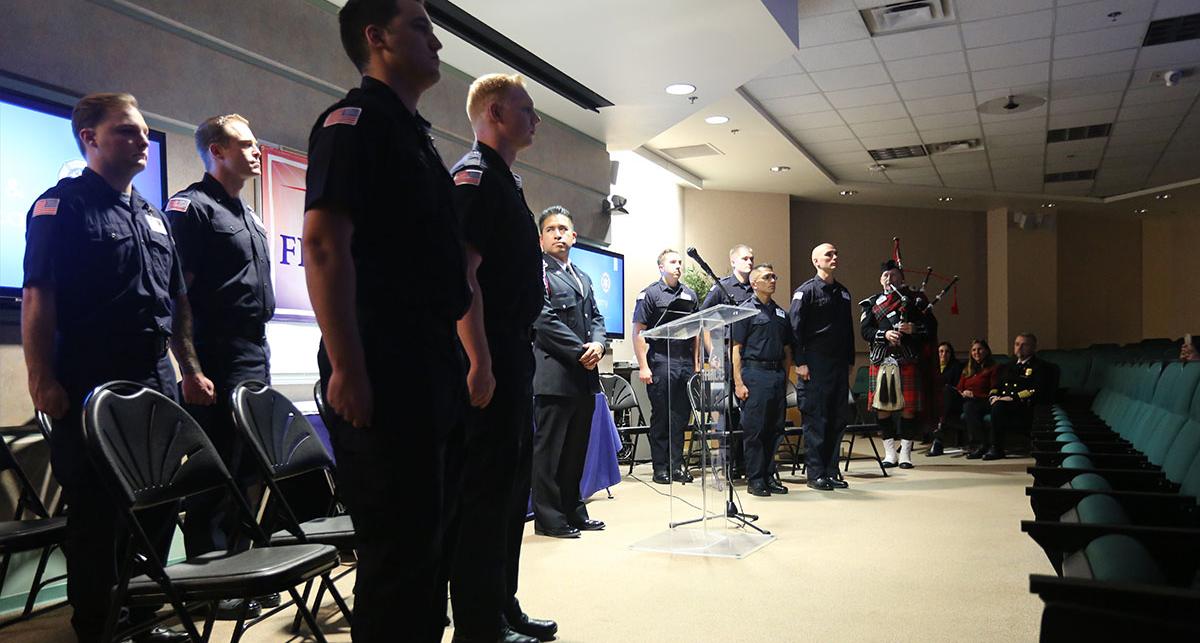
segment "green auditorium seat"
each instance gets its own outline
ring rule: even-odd
[[[1166,576],[1144,546],[1131,536],[1116,534],[1099,537],[1092,541],[1083,549],[1067,556],[1063,563],[1063,576],[1108,581],[1134,582],[1156,584],[1164,584]]]
[[[1128,514],[1119,502],[1110,495],[1100,494],[1088,495],[1075,506],[1060,517],[1060,522],[1068,522],[1094,524],[1129,524],[1131,520]]]
[[[1077,441],[1064,444],[1060,449],[1060,453],[1069,454],[1089,454],[1090,450],[1088,446],[1082,442]]]

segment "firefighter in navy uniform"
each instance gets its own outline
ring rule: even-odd
[[[460,463],[452,463],[452,475],[460,476],[457,515],[447,536],[452,558],[449,573],[456,641],[528,641],[553,638],[558,626],[553,621],[532,619],[522,611],[517,596],[521,542],[531,489],[534,355],[531,342],[533,323],[542,312],[545,295],[542,258],[537,227],[525,199],[521,177],[512,171],[518,152],[532,145],[539,119],[520,75],[492,74],[475,79],[468,92],[467,111],[476,139],[472,149],[451,168],[456,208],[462,223],[467,249],[468,276],[474,287],[473,303],[457,328],[469,361],[468,384],[471,404]]]
[[[884,291],[861,301],[860,332],[869,345],[869,376],[868,407],[876,409],[886,452],[883,467],[912,468],[911,451],[918,433],[916,416],[924,407],[924,398],[920,367],[920,358],[924,344],[937,336],[937,322],[923,293],[913,291],[907,287],[902,269],[895,260],[889,259],[881,264],[880,282]],[[882,368],[889,385],[879,388],[879,375]],[[897,436],[900,440],[899,453],[896,448]],[[900,410],[900,418],[895,417],[895,410]]]
[[[453,204],[452,183],[429,134],[430,126],[416,110],[420,96],[439,80],[438,40],[422,3],[412,0],[349,0],[339,14],[342,45],[363,76],[360,86],[318,116],[310,135],[303,248],[307,287],[322,335],[317,359],[326,400],[334,416],[328,425],[337,462],[338,491],[355,525],[357,565],[352,636],[355,641],[440,641],[444,633],[445,593],[439,579],[444,527],[445,444],[451,428],[460,422],[466,398],[465,371],[455,326],[470,302],[462,240]],[[412,266],[396,259],[403,248],[417,248],[435,292],[405,297],[396,288],[412,279]]]
[[[747,491],[752,495],[763,496],[788,493],[788,489],[773,477],[772,465],[778,437],[782,434],[785,422],[788,373],[792,365],[792,333],[786,312],[772,300],[778,277],[770,264],[759,264],[748,276],[756,296],[746,306],[752,305],[759,311],[756,317],[734,323],[731,333],[733,343],[732,362],[736,398],[741,402],[741,422],[746,460]]]
[[[1059,377],[1058,366],[1036,357],[1037,339],[1033,333],[1021,333],[1014,340],[1013,361],[1001,368],[996,389],[989,396],[992,419],[988,447],[982,456],[984,460],[1002,459],[1006,455],[1004,445],[1005,436],[1012,433],[1028,433],[1032,425],[1035,405],[1053,403],[1057,392]]]
[[[198,366],[190,336],[191,320],[179,258],[163,214],[132,188],[132,178],[146,167],[147,127],[133,97],[127,94],[92,94],[81,99],[72,112],[72,126],[88,165],[79,178],[65,178],[38,198],[28,214],[22,309],[22,335],[31,396],[36,408],[53,418],[50,460],[69,509],[64,548],[68,570],[67,597],[73,608],[72,625],[80,642],[100,641],[110,609],[110,596],[118,577],[119,544],[125,541],[120,509],[109,498],[104,482],[87,455],[80,423],[84,399],[96,387],[114,380],[130,380],[177,400],[176,376],[166,353],[169,343],[183,371],[185,396],[194,403],[212,403],[213,387]],[[142,525],[164,559],[170,544],[177,506],[168,505],[142,513]],[[156,628],[136,640],[187,640],[187,634]],[[154,608],[131,609],[126,626],[147,619]]]
[[[657,260],[661,278],[644,289],[637,296],[633,316],[635,353],[639,366],[639,379],[646,385],[651,405],[651,418],[649,432],[653,469],[653,482],[661,484],[692,481],[692,477],[682,462],[683,450],[683,433],[690,419],[691,407],[687,393],[688,380],[696,372],[699,338],[682,340],[644,339],[642,332],[697,310],[698,300],[695,292],[681,281],[683,262],[678,252],[668,249],[660,253]]]
[[[755,296],[748,278],[754,264],[754,250],[745,244],[737,244],[729,252],[731,274],[720,279],[721,286],[715,284],[709,289],[700,306],[701,311],[719,305],[728,305],[739,306]],[[704,339],[711,364],[716,368],[720,368],[725,356],[725,347],[722,340],[729,331],[725,330],[715,335],[705,332]],[[741,443],[733,440],[730,444],[730,456],[732,460],[732,476],[735,480],[743,474],[743,456]],[[727,424],[738,428],[740,419],[740,412],[736,403],[732,408],[732,421],[727,422],[724,412],[718,413],[716,432],[723,433]]]

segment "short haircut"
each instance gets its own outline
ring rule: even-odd
[[[1023,337],[1027,339],[1031,343],[1035,346],[1039,343],[1036,335],[1031,332],[1022,332],[1017,334],[1017,338]]]
[[[673,254],[680,255],[677,251],[673,249],[667,248],[660,252],[657,258],[657,264],[661,267],[664,263],[665,257],[669,254]]]
[[[489,104],[504,96],[507,92],[514,88],[525,88],[525,82],[524,77],[518,74],[509,74],[495,73],[482,76],[473,81],[468,91],[466,110],[469,119],[472,125],[476,125],[482,117],[484,112]]]
[[[559,205],[553,205],[543,210],[538,219],[538,228],[539,234],[543,231],[545,222],[551,217],[555,216],[559,216],[568,220],[573,230],[575,226],[571,213],[564,207]]]
[[[753,267],[749,275],[751,281],[753,281],[756,276],[768,271],[774,272],[773,265],[768,263],[760,263]]]
[[[386,26],[399,12],[397,0],[348,0],[338,14],[340,35],[344,50],[357,69],[362,73],[370,57],[370,50],[364,30],[369,26]],[[422,4],[425,0],[413,0]]]
[[[226,145],[233,139],[227,127],[230,122],[239,122],[249,127],[249,121],[240,115],[235,113],[226,115],[214,116],[206,119],[200,124],[195,133],[195,142],[198,153],[206,166],[211,162],[209,147],[214,144],[221,146]]]
[[[749,251],[753,255],[753,249],[749,246],[745,244],[738,244],[729,249],[729,258],[732,259],[737,256],[741,254],[745,251]]]
[[[77,102],[72,111],[71,120],[72,132],[80,152],[86,156],[86,149],[79,135],[80,131],[84,129],[93,129],[103,121],[111,111],[130,107],[137,109],[138,103],[135,97],[127,93],[95,93],[84,96]]]

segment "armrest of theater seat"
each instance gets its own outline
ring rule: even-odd
[[[1026,487],[1026,493],[1031,499],[1031,505],[1037,521],[1057,521],[1064,513],[1073,508],[1087,496],[1097,494],[1110,496],[1119,502],[1135,524],[1184,527],[1191,526],[1200,526],[1200,511],[1194,497],[1177,493],[1041,487]]]
[[[1122,534],[1136,539],[1152,556],[1166,575],[1169,585],[1190,586],[1200,565],[1200,547],[1195,546],[1200,540],[1200,528],[1158,527],[1120,524],[1095,524],[1030,521],[1021,521],[1021,529],[1043,548],[1056,571],[1061,575],[1063,557],[1084,548],[1093,540],[1105,535]]]
[[[1097,441],[1081,436],[1080,442],[1088,447],[1090,453],[1111,454],[1141,454],[1141,452],[1130,445],[1108,441]],[[1032,449],[1036,451],[1060,451],[1063,446],[1070,442],[1060,442],[1053,440],[1040,440],[1036,439],[1031,442]]]
[[[1196,640],[1200,635],[1200,623],[1195,616],[1200,604],[1200,591],[1134,583],[1118,583],[1085,579],[1061,578],[1042,575],[1030,575],[1031,592],[1038,594],[1045,603],[1041,626],[1041,641],[1136,640]]]
[[[1093,452],[1085,454],[1099,469],[1143,469],[1156,471],[1161,468],[1156,465],[1151,464],[1143,454]],[[1036,465],[1045,467],[1060,466],[1063,460],[1071,454],[1055,450],[1033,450],[1031,456],[1036,460]]]
[[[1059,487],[1079,475],[1085,473],[1094,473],[1106,479],[1112,488],[1120,490],[1174,492],[1178,490],[1178,485],[1165,478],[1161,471],[1138,469],[1082,469],[1034,466],[1027,468],[1027,472],[1034,476],[1034,487]]]
[[[1030,578],[1030,592],[1038,595],[1046,602],[1053,601],[1133,612],[1163,618],[1183,618],[1194,622],[1197,614],[1200,610],[1200,590],[1163,585],[1070,578],[1033,574]]]

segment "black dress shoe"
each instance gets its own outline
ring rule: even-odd
[[[940,439],[935,438],[932,443],[927,453],[927,457],[935,457],[943,455],[944,451],[942,443]]]
[[[596,531],[603,530],[606,526],[604,522],[592,519],[589,518],[579,522],[572,523],[571,526],[581,531]]]
[[[259,603],[262,608],[266,608],[268,609],[278,607],[281,603],[281,597],[279,593],[273,593],[267,595],[256,597],[252,599]]]
[[[775,480],[771,480],[765,484],[765,488],[772,494],[778,494],[782,495],[788,493],[788,488]]]
[[[821,477],[814,480],[808,480],[806,484],[809,488],[822,491],[830,491],[835,488],[828,477]]]
[[[236,621],[241,615],[242,605],[248,601],[245,599],[225,599],[217,602],[217,606],[215,614],[215,619],[225,621]],[[246,619],[256,618],[261,615],[262,609],[260,604],[255,599],[249,599],[245,614]]]
[[[148,632],[134,636],[132,640],[136,643],[177,643],[192,640],[185,630],[174,630],[160,626],[154,628]]]
[[[545,619],[536,619],[530,618],[526,613],[521,613],[519,618],[512,619],[508,619],[510,629],[518,633],[526,636],[533,637],[540,641],[549,641],[554,640],[558,627],[556,621]]]
[[[825,478],[834,488],[841,489],[845,489],[849,487],[849,485],[844,479],[830,476]]]
[[[686,483],[692,482],[694,478],[685,468],[679,468],[672,473],[671,478],[674,482]]]
[[[982,460],[997,460],[1005,458],[1006,455],[1004,450],[995,448],[992,448],[982,455]]]
[[[988,451],[985,447],[980,447],[967,455],[965,459],[979,459],[983,457]]]
[[[771,492],[766,485],[760,483],[758,484],[749,484],[746,491],[751,495],[761,497],[770,497]]]
[[[535,534],[540,535],[557,538],[578,538],[580,535],[580,530],[574,527],[566,526],[547,528],[542,528],[535,526]]]
[[[509,628],[505,628],[498,639],[499,643],[538,643],[539,639],[535,637],[529,636],[516,631],[510,627]]]
[[[656,471],[653,475],[652,482],[659,484],[664,484],[662,485],[670,484],[671,478],[668,472],[664,471]]]

